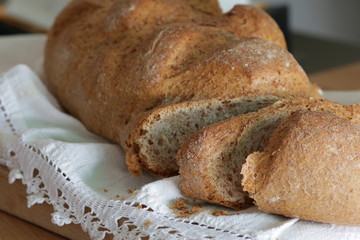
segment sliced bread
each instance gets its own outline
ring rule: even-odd
[[[261,151],[265,148],[272,133],[278,125],[294,111],[303,110],[326,112],[332,113],[342,118],[356,122],[360,122],[360,105],[349,106],[345,106],[325,100],[303,99],[290,99],[279,101],[272,105],[257,112],[241,115],[210,126],[205,128],[188,138],[181,147],[177,156],[177,161],[183,181],[180,186],[186,196],[203,200],[227,206],[236,209],[242,209],[248,207],[252,201],[248,198],[248,194],[241,187],[242,176],[240,173],[247,156],[256,151]]]
[[[272,104],[280,98],[273,96],[247,96],[233,99],[222,99],[218,98],[205,100],[193,101],[188,101],[159,108],[147,114],[139,123],[130,135],[126,143],[129,150],[126,154],[126,159],[129,169],[133,174],[138,175],[141,173],[141,168],[145,169],[151,172],[164,177],[173,176],[177,174],[179,168],[176,162],[176,155],[183,141],[189,136],[204,127],[240,114],[256,111]]]

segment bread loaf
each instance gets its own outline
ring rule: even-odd
[[[293,112],[300,110],[327,112],[349,121],[360,123],[360,105],[345,106],[325,100],[305,99],[289,99],[279,101],[272,105],[262,109],[257,112],[240,115],[227,120],[207,127],[196,133],[186,140],[180,149],[177,158],[183,180],[180,186],[186,196],[203,200],[227,206],[236,209],[243,209],[251,205],[252,201],[248,196],[247,192],[243,190],[241,186],[242,176],[240,173],[248,155],[256,151],[261,151],[265,148],[272,133],[277,126]],[[317,149],[315,144],[313,149]]]
[[[88,129],[118,143],[125,149],[130,171],[138,176],[143,168],[162,176],[176,174],[176,167],[168,170],[149,168],[156,159],[148,159],[151,154],[147,156],[140,154],[137,136],[133,129],[142,129],[141,124],[149,122],[146,118],[153,111],[186,101],[202,101],[215,98],[230,99],[250,95],[286,97],[321,97],[316,86],[309,83],[307,76],[291,54],[287,52],[283,35],[274,21],[263,11],[254,7],[239,5],[223,16],[216,1],[186,0],[75,0],[60,14],[49,33],[46,47],[45,62],[46,84],[64,107],[72,114],[81,120]],[[162,159],[158,161],[172,161],[171,165],[176,164],[173,156],[171,160]],[[148,151],[154,152],[149,144],[145,144]]]
[[[341,224],[360,224],[360,179],[359,175],[360,157],[360,125],[330,113],[301,111],[294,113],[277,127],[263,152],[257,152],[248,156],[242,171],[244,177],[242,183],[245,191],[249,192],[256,204],[261,210],[272,213],[280,214],[291,217],[323,222]]]

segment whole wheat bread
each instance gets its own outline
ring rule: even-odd
[[[302,111],[294,113],[277,127],[263,152],[256,152],[248,156],[242,170],[243,180],[243,189],[250,193],[250,197],[254,199],[257,206],[264,211],[302,219],[339,224],[360,224],[360,179],[359,175],[360,159],[360,125],[330,113]]]
[[[226,14],[222,14],[216,1],[184,0],[74,0],[59,15],[49,33],[46,48],[45,61],[46,85],[68,111],[81,120],[88,129],[122,145],[126,152],[130,171],[140,175],[139,166],[146,168],[152,164],[138,154],[135,135],[129,136],[152,110],[156,111],[160,108],[185,101],[193,101],[216,98],[237,98],[248,95],[276,96],[283,97],[301,96],[306,97],[312,96],[319,97],[318,88],[310,84],[304,71],[286,49],[284,37],[277,25],[265,12],[255,7],[239,5]],[[159,171],[148,168],[155,173]],[[146,148],[151,148],[150,143]]]
[[[240,114],[256,111],[272,104],[280,98],[273,96],[247,96],[243,97],[230,99],[217,99],[219,98],[204,100],[182,102],[178,104],[174,104],[152,111],[141,120],[136,128],[131,134],[127,143],[130,150],[127,154],[127,161],[136,161],[131,163],[128,162],[128,166],[138,167],[138,169],[130,169],[134,173],[141,171],[141,168],[147,169],[156,174],[165,177],[172,176],[178,174],[179,167],[176,162],[176,155],[181,145],[186,138],[204,127]]]
[[[203,200],[227,206],[236,209],[242,209],[248,207],[252,202],[247,193],[243,191],[241,186],[242,176],[240,173],[247,156],[256,151],[261,151],[265,148],[272,133],[278,125],[294,111],[303,110],[326,112],[330,112],[342,118],[355,122],[360,122],[360,105],[345,106],[325,100],[305,99],[290,99],[279,101],[270,106],[253,113],[244,114],[204,128],[187,139],[180,149],[177,157],[177,161],[180,167],[180,171],[183,181],[180,186],[186,196]]]

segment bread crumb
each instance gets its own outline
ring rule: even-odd
[[[147,220],[144,225],[146,227],[150,226],[152,223],[150,220]]]
[[[134,192],[134,190],[130,189],[129,189],[126,191],[130,194],[133,194]]]
[[[189,202],[189,201],[183,198],[179,198],[178,200],[174,201],[172,205],[169,208],[173,210],[179,218],[186,218],[190,216],[190,215],[197,214],[200,212],[204,211],[201,204],[195,204],[192,206]]]
[[[115,197],[121,200],[125,200],[125,198],[118,194],[115,196]]]
[[[108,192],[108,189],[103,189],[104,192]]]
[[[188,209],[188,200],[184,199],[185,198],[181,198],[177,200],[173,202],[173,203],[170,207],[170,209],[175,210],[184,210]]]
[[[138,205],[137,208],[138,209],[143,209],[143,206],[142,205]]]
[[[213,211],[212,214],[214,216],[231,216],[239,214],[237,213],[232,213],[222,210],[215,210],[217,211]]]
[[[212,214],[214,216],[225,216],[232,215],[227,212],[222,210],[216,210],[218,211],[213,211]]]

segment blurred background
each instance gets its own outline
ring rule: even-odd
[[[312,73],[339,66],[355,62],[360,61],[360,0],[346,0],[342,1],[336,0],[265,0],[219,0],[220,5],[224,12],[229,10],[236,4],[251,4],[259,6],[268,12],[278,23],[284,32],[288,43],[289,49],[304,68],[307,73]],[[37,33],[46,32],[52,24],[56,16],[61,10],[70,0],[0,0],[0,35],[18,34],[25,33]]]

